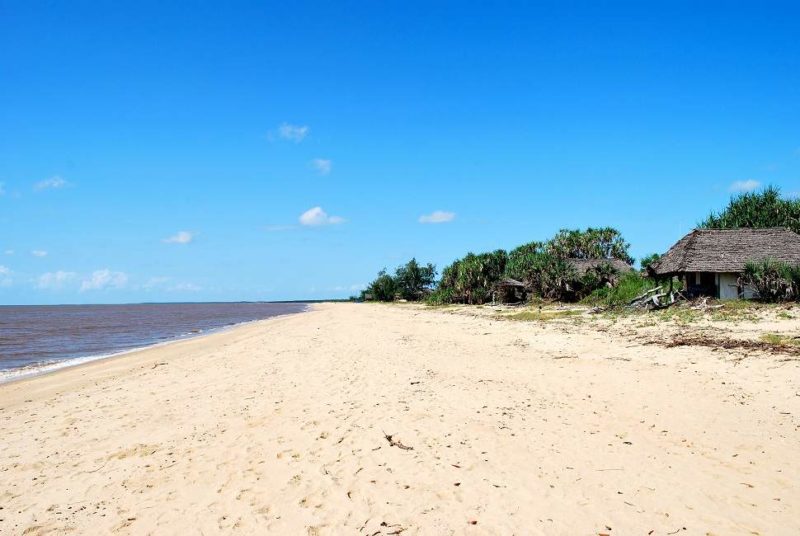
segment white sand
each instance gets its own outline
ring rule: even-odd
[[[401,534],[751,534],[800,534],[800,365],[768,354],[733,360],[731,352],[692,347],[669,349],[638,344],[630,329],[514,322],[389,305],[319,305],[310,313],[264,321],[221,333],[0,386],[0,534]],[[390,446],[383,432],[413,449]]]

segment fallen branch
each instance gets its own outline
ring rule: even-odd
[[[646,299],[649,295],[657,292],[663,289],[663,286],[658,286],[658,287],[651,289],[647,291],[643,294],[635,298],[629,302],[629,305],[632,305],[638,301]]]
[[[629,308],[643,308],[649,310],[657,310],[664,309],[671,306],[677,302],[677,298],[682,298],[680,294],[673,291],[669,292],[659,292],[663,289],[663,285],[650,290],[630,301],[628,305]],[[668,298],[668,300],[663,299]]]
[[[413,450],[413,447],[408,446],[403,444],[400,440],[395,440],[394,435],[390,435],[383,432],[385,439],[389,442],[390,446],[399,448],[403,450]]]

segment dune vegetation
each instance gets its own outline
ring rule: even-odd
[[[509,251],[502,249],[479,253],[470,252],[443,268],[438,280],[436,267],[430,263],[423,265],[414,259],[396,269],[393,275],[383,269],[359,296],[360,300],[391,301],[399,299],[425,302],[432,305],[443,305],[455,303],[482,304],[492,301],[495,288],[503,280],[523,283],[529,300],[573,302],[610,307],[623,305],[663,283],[648,275],[647,267],[659,259],[660,254],[654,253],[641,258],[639,270],[634,269],[634,259],[630,254],[630,245],[619,230],[611,227],[590,228],[584,229],[563,229],[547,240],[525,243]],[[800,233],[800,200],[782,197],[778,189],[771,186],[760,192],[740,194],[731,198],[727,207],[719,213],[712,213],[697,225],[701,228],[786,227]],[[786,265],[767,259],[757,259],[748,264],[741,281],[757,290],[763,301],[785,301],[800,299],[800,268]],[[593,261],[586,269],[578,270],[576,261]]]

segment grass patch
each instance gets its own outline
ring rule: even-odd
[[[709,308],[696,307],[690,302],[680,303],[672,307],[655,313],[660,320],[672,321],[682,324],[688,324],[703,320],[709,320],[717,322],[756,322],[760,320],[757,313],[765,307],[760,304],[743,300],[732,300],[728,301],[709,301]]]
[[[733,312],[727,311],[723,310],[713,312],[710,318],[712,321],[723,322],[739,322],[746,321],[755,323],[759,321],[759,319],[756,315],[749,313]]]
[[[762,341],[772,345],[783,346],[800,346],[800,339],[791,336],[780,334],[770,333],[761,335],[761,339]]]
[[[564,310],[562,311],[525,311],[508,315],[504,315],[499,318],[516,321],[548,321],[580,316],[584,312],[580,310]]]

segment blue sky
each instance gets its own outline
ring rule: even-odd
[[[0,1],[0,269],[0,303],[31,303],[305,299],[349,296],[384,266],[391,268],[413,256],[441,267],[467,252],[503,248],[548,237],[560,228],[612,225],[624,232],[636,257],[665,250],[710,211],[725,206],[732,192],[774,183],[789,195],[800,190],[800,8],[789,2],[608,2],[318,2],[149,3]]]

